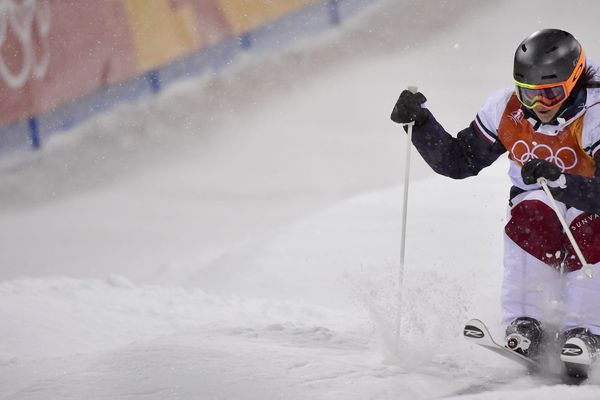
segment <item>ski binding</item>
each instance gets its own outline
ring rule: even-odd
[[[518,363],[531,371],[539,370],[539,366],[537,362],[519,353],[515,352],[496,342],[493,338],[486,325],[481,321],[477,319],[473,319],[465,324],[463,332],[465,339],[488,349],[506,358]]]

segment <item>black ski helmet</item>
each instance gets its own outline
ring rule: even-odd
[[[585,70],[585,58],[582,47],[572,34],[558,29],[543,29],[532,34],[522,41],[515,52],[513,74],[514,80],[519,83],[531,85],[541,85],[555,83],[566,83],[570,91]]]
[[[519,100],[524,107],[528,109],[538,108],[553,109],[559,106],[563,109],[556,115],[561,115],[569,108],[571,93],[579,93],[579,90],[573,92],[585,71],[585,56],[581,45],[570,33],[556,29],[544,29],[534,33],[522,41],[515,52],[513,74],[516,87],[515,91]]]

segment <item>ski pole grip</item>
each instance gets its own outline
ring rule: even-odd
[[[412,128],[416,122],[412,121],[411,122],[405,123],[402,125],[409,127],[410,127],[411,131],[409,133],[408,131],[409,137],[412,136]],[[418,90],[417,86],[407,86],[407,90],[408,90],[414,94],[415,94],[419,91]]]

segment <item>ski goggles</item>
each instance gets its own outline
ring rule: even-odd
[[[524,106],[530,109],[537,107],[548,109],[556,108],[566,100],[583,72],[585,64],[585,57],[582,49],[578,61],[567,81],[544,84],[529,84],[520,82],[515,79],[516,91],[517,97]]]
[[[565,83],[542,85],[533,85],[520,83],[515,81],[517,88],[516,93],[521,103],[526,107],[530,109],[539,106],[548,109],[556,107],[566,100],[569,92]]]

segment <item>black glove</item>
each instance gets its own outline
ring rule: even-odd
[[[413,93],[408,90],[404,90],[401,94],[391,114],[391,118],[394,122],[402,124],[410,123],[414,121],[416,127],[417,126],[422,125],[428,118],[428,113],[426,108],[420,106],[428,100],[424,96],[421,92]]]
[[[544,177],[547,181],[552,182],[558,181],[562,175],[562,171],[557,165],[542,159],[531,159],[522,166],[521,173],[524,184],[535,184],[540,177]]]

